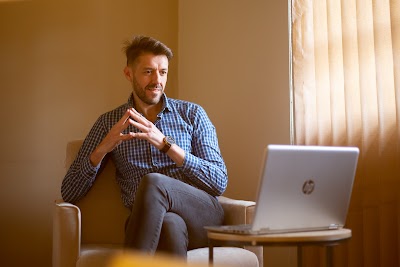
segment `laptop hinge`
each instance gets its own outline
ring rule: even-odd
[[[338,228],[342,227],[338,224],[330,224],[329,227],[330,230],[340,229]]]

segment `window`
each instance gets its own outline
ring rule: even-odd
[[[293,119],[294,144],[319,145],[359,146],[361,153],[346,227],[352,229],[353,236],[347,246],[336,248],[335,266],[399,266],[400,235],[400,51],[400,0],[291,0],[291,14]],[[315,257],[316,253],[310,249],[308,257],[306,252],[304,259],[307,266],[318,266],[322,258]]]

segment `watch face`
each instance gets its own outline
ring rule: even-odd
[[[167,142],[172,145],[173,144],[175,144],[176,143],[174,139],[170,136],[167,136],[165,137]]]

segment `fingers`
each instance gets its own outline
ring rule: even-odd
[[[119,132],[121,132],[126,129],[129,125],[130,123],[128,121],[130,118],[130,113],[128,109],[123,116],[121,118],[116,124],[115,126],[117,127]]]
[[[143,126],[142,128],[141,125],[148,125],[148,122],[146,118],[145,118],[138,112],[133,108],[130,109],[129,108],[117,123],[119,132],[121,132],[127,128],[130,124],[141,130],[143,130]]]
[[[139,139],[146,140],[155,146],[159,146],[162,141],[163,135],[161,131],[150,121],[133,108],[129,108],[125,113],[112,129],[110,131],[106,138],[113,143],[116,143],[115,146],[124,141],[135,139]],[[130,124],[137,129],[138,131],[123,133],[128,127]]]
[[[136,136],[135,135],[134,133],[123,134],[122,132],[127,129],[129,125],[132,125],[141,131],[146,129],[146,127],[142,124],[144,123],[148,123],[148,121],[139,113],[134,109],[133,108],[129,109],[125,112],[125,113],[120,119],[114,126],[111,130],[109,134],[113,135],[116,140],[122,141],[132,139]]]
[[[148,132],[152,127],[153,125],[154,124],[149,121],[142,115],[133,108],[132,108],[128,110],[128,111],[132,119],[128,119],[129,123],[135,127],[136,128],[143,132]]]
[[[127,112],[128,112],[132,115],[130,116],[137,117],[142,117],[142,116],[136,109],[132,108],[128,109]]]
[[[127,113],[128,111],[130,115],[135,121],[145,125],[147,125],[149,122],[145,117],[133,108],[132,108],[127,111]]]
[[[121,141],[125,141],[130,140],[136,138],[136,133],[132,132],[127,133],[129,134],[122,134],[120,135],[120,139]]]
[[[128,128],[128,126],[136,122],[131,119],[132,113],[130,110],[127,110],[123,116],[120,119],[110,130],[106,136],[99,145],[100,149],[107,152],[107,153],[111,151],[123,141],[130,140],[135,138],[135,133],[131,133],[123,134],[122,132]],[[137,116],[136,114],[133,116]],[[138,126],[135,127],[139,128]]]

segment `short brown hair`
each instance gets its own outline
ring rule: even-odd
[[[168,59],[169,62],[173,56],[171,49],[161,42],[151,37],[139,35],[138,36],[133,36],[132,40],[125,41],[123,50],[125,53],[127,61],[127,65],[129,65],[135,61],[139,56],[145,53],[151,53],[155,55],[165,55]]]

